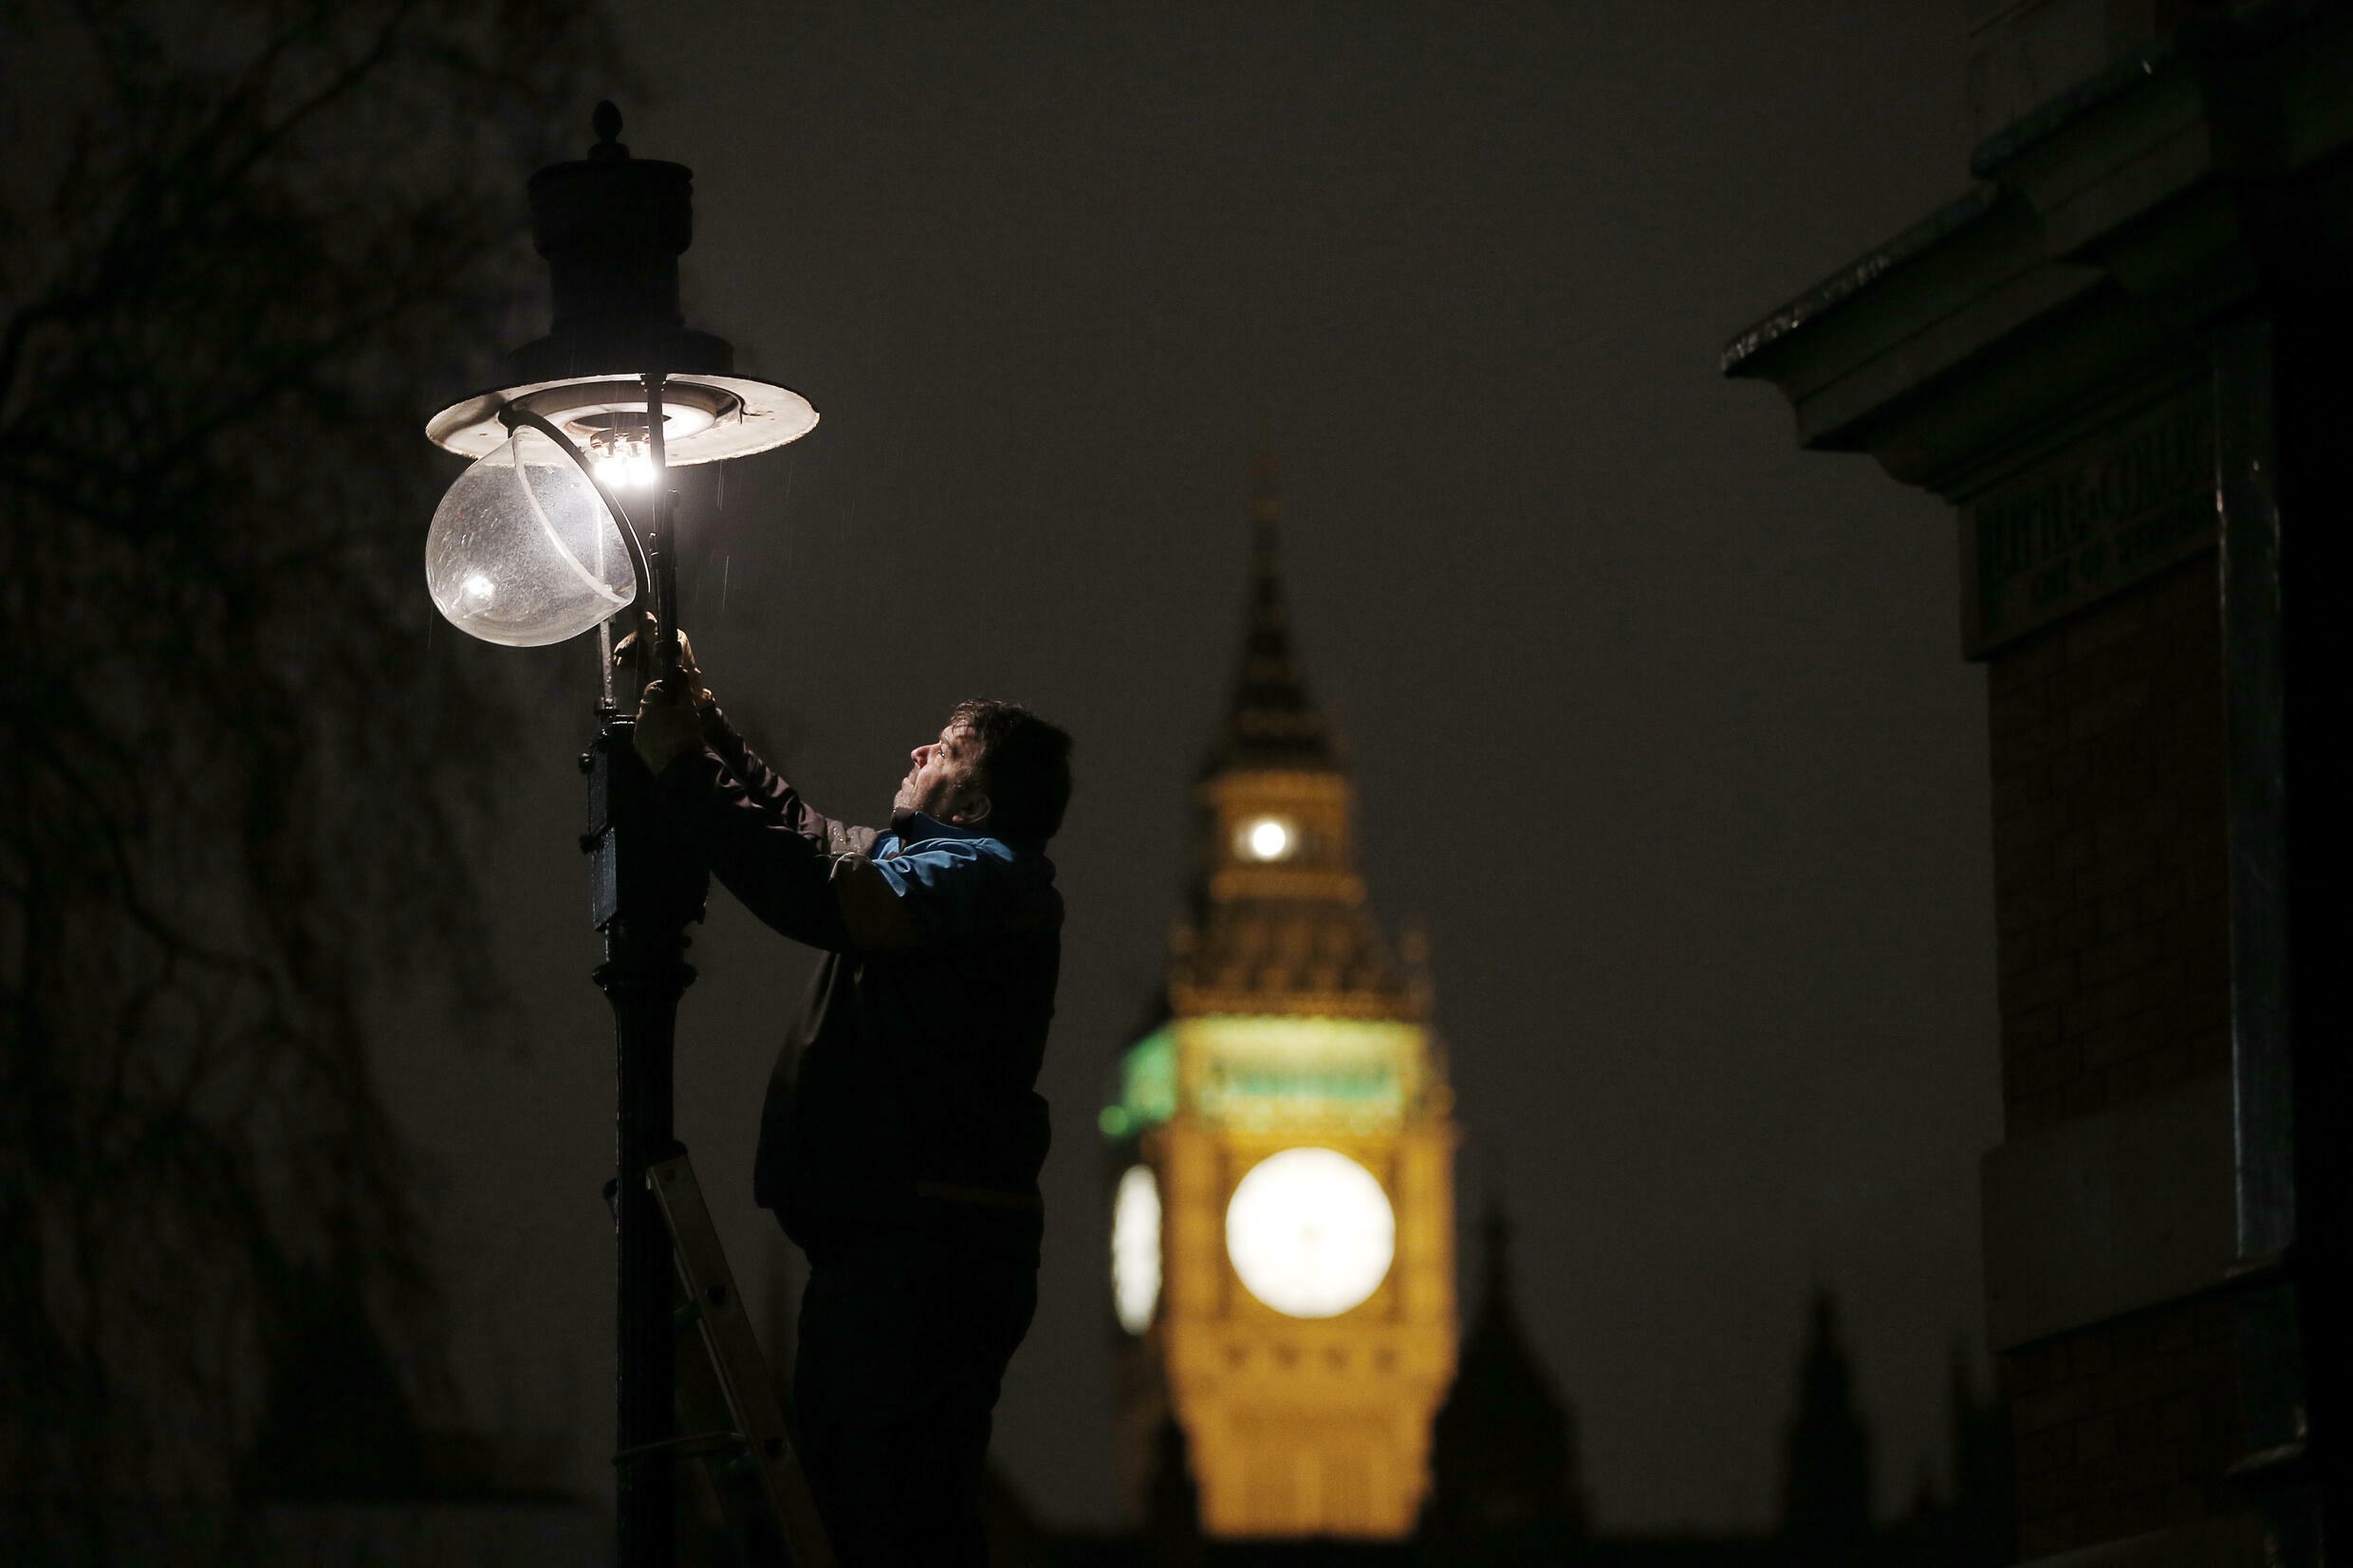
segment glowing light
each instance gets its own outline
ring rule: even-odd
[[[595,470],[601,482],[617,490],[634,490],[647,489],[653,481],[653,465],[650,458],[642,453],[627,452],[595,459]]]
[[[655,469],[650,452],[644,443],[625,435],[602,435],[592,440],[589,447],[589,456],[598,481],[618,492],[649,489],[655,478]]]
[[[1276,817],[1262,817],[1250,823],[1243,834],[1244,851],[1251,858],[1265,862],[1285,858],[1293,848],[1293,835],[1288,823]]]
[[[1115,1313],[1121,1325],[1130,1335],[1142,1335],[1151,1323],[1161,1283],[1161,1205],[1151,1169],[1139,1165],[1129,1168],[1121,1176],[1114,1198],[1112,1238],[1112,1275]]]
[[[486,603],[494,594],[494,585],[489,577],[477,572],[467,577],[462,585],[462,592],[470,602],[476,604]]]
[[[1299,1146],[1279,1153],[1254,1166],[1236,1186],[1226,1217],[1227,1248],[1238,1277],[1254,1297],[1274,1310],[1295,1318],[1323,1319],[1343,1314],[1370,1298],[1388,1273],[1395,1253],[1395,1217],[1378,1179],[1361,1164],[1335,1150]]]
[[[1166,1024],[1127,1050],[1121,1059],[1119,1100],[1105,1108],[1098,1121],[1104,1134],[1115,1140],[1132,1134],[1139,1134],[1168,1119],[1176,1113],[1177,1098],[1175,1030]]]

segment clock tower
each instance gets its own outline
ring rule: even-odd
[[[1431,1420],[1453,1377],[1455,1350],[1451,1101],[1417,943],[1399,955],[1374,922],[1354,855],[1352,783],[1296,660],[1277,566],[1278,508],[1264,464],[1252,510],[1252,581],[1241,662],[1232,699],[1195,788],[1196,857],[1193,884],[1172,936],[1163,1009],[1121,1059],[1102,1123],[1111,1150],[1121,1473],[1133,1516],[1144,1517],[1167,1423],[1182,1431],[1207,1535],[1401,1537],[1412,1530],[1427,1486]]]

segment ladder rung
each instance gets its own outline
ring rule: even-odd
[[[742,1433],[734,1431],[710,1431],[680,1436],[620,1450],[613,1455],[612,1464],[619,1466],[659,1455],[698,1456],[733,1450],[739,1452],[748,1450]]]

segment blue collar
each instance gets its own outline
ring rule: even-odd
[[[904,842],[915,842],[939,839],[973,839],[996,838],[984,826],[969,826],[943,821],[920,811],[901,810],[893,814],[889,830]]]
[[[1010,839],[998,834],[985,821],[976,825],[964,825],[943,821],[918,810],[894,811],[886,836],[896,838],[901,845],[946,839],[969,841],[982,840],[1000,844],[1016,857],[1034,858],[1044,857],[1045,845],[1042,840]]]

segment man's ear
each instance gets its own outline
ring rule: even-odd
[[[975,792],[961,797],[956,807],[951,814],[949,820],[954,824],[971,826],[979,824],[990,813],[992,803],[988,794]]]

